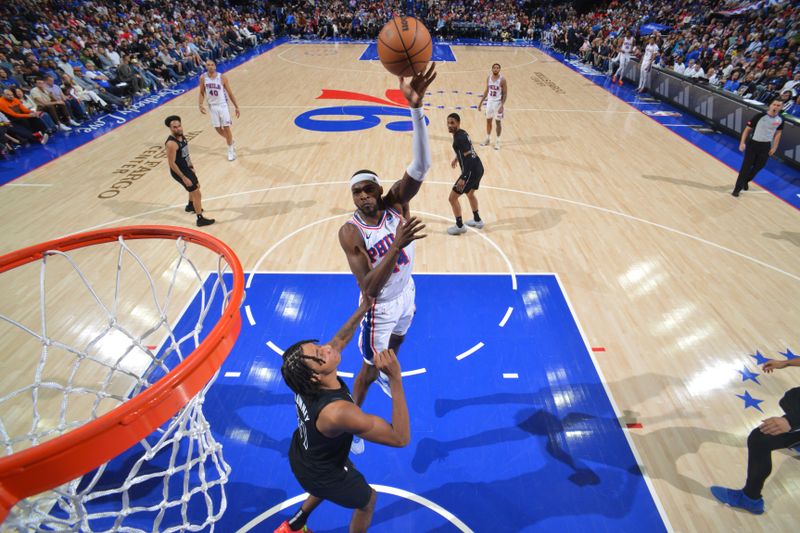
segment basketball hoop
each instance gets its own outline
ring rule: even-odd
[[[7,456],[0,458],[0,523],[5,527],[31,530],[49,529],[91,531],[94,520],[114,521],[114,526],[103,530],[139,530],[124,521],[138,512],[155,513],[148,530],[193,530],[192,518],[203,527],[218,521],[225,509],[224,485],[230,470],[201,410],[204,397],[242,328],[239,308],[243,299],[244,277],[240,262],[231,249],[219,239],[195,230],[164,226],[133,226],[87,232],[39,244],[0,257],[0,274],[17,276],[38,275],[41,328],[23,324],[36,318],[35,311],[13,319],[0,309],[1,336],[14,336],[33,345],[38,342],[41,355],[31,379],[0,390],[0,442],[4,441]],[[49,301],[59,298],[70,320],[96,313],[106,321],[95,328],[98,333],[79,330],[71,342],[64,340],[71,327],[53,324]],[[152,505],[135,505],[131,491],[158,478],[164,483],[162,500]],[[105,479],[107,462],[124,453],[130,455],[127,476],[119,488],[110,487]],[[195,325],[186,325],[181,304],[175,302],[182,293],[200,304]],[[63,284],[76,275],[82,283],[57,297],[45,294],[50,282]],[[116,273],[102,279],[94,266],[112,262],[107,249],[116,249]],[[176,472],[196,483],[175,496],[169,479]],[[10,431],[10,418],[29,409],[33,415],[33,423],[24,422],[22,431]],[[160,273],[146,266],[148,248],[171,250],[172,259],[152,252],[152,263],[167,264]],[[207,507],[206,517],[198,519],[185,506],[196,495]],[[74,299],[96,304],[97,309],[69,311]],[[211,307],[219,303],[222,315],[208,332]],[[170,463],[160,470],[147,463],[157,457]],[[75,405],[91,405],[89,412],[74,417]],[[196,264],[204,260],[211,266],[205,278]],[[210,503],[209,491],[221,492],[221,503]],[[47,372],[56,367],[64,376],[53,379]],[[188,446],[188,459],[181,465],[180,450]],[[171,509],[182,514],[177,520],[165,517]],[[104,510],[94,510],[91,503],[103,500]],[[108,509],[108,502],[120,500],[119,508]],[[134,302],[125,302],[123,295],[135,295]],[[88,266],[76,256],[86,253]],[[55,281],[46,272],[56,268]],[[130,263],[130,274],[122,267]]]

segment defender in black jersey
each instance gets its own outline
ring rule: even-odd
[[[460,196],[466,193],[473,213],[473,220],[466,222],[468,226],[480,229],[484,227],[484,222],[480,219],[478,202],[475,192],[479,189],[480,181],[484,173],[484,169],[481,160],[477,155],[467,132],[460,128],[460,116],[456,113],[451,113],[447,118],[448,131],[453,135],[453,146],[456,156],[450,166],[455,169],[457,163],[460,167],[461,174],[452,189],[448,199],[451,205],[456,221],[456,225],[447,229],[449,235],[458,235],[466,232],[467,230],[462,221],[462,212],[460,204]]]
[[[289,452],[290,466],[298,482],[310,495],[293,517],[281,524],[276,533],[307,531],[306,522],[310,513],[325,499],[355,510],[350,526],[350,532],[365,532],[371,521],[377,495],[348,458],[353,435],[357,435],[366,440],[395,447],[405,447],[410,439],[409,417],[402,384],[400,367],[393,349],[375,354],[374,365],[387,375],[392,394],[392,424],[387,423],[382,418],[364,413],[353,401],[347,386],[337,375],[337,368],[341,360],[341,352],[351,339],[362,317],[372,307],[373,299],[363,297],[360,306],[329,343],[320,346],[315,340],[299,341],[284,351],[281,372],[286,383],[294,393],[298,427],[294,432]]]
[[[173,115],[165,118],[165,125],[170,129],[171,135],[166,139],[165,146],[171,176],[186,189],[189,194],[189,201],[184,211],[195,212],[197,216],[197,226],[205,226],[213,224],[216,220],[203,217],[202,202],[199,183],[189,156],[188,141],[184,136],[180,116]]]

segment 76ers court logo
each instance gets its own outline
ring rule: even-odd
[[[404,96],[399,89],[390,89],[385,92],[386,99],[379,98],[355,92],[337,90],[323,89],[321,95],[316,98],[320,100],[350,100],[358,102],[367,102],[378,105],[356,105],[325,107],[310,110],[296,117],[295,123],[298,127],[312,131],[327,132],[341,132],[365,130],[379,125],[383,117],[387,117],[386,128],[392,131],[412,131],[412,125],[410,111]]]

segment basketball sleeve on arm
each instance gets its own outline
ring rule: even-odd
[[[431,159],[427,128],[423,108],[410,108],[413,128],[412,146],[413,150],[413,159],[406,172],[413,179],[420,182],[424,180],[425,175],[431,166]]]

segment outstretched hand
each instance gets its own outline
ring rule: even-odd
[[[762,369],[766,373],[770,373],[775,370],[784,368],[788,365],[788,361],[771,360],[764,364]]]
[[[393,349],[388,349],[375,354],[374,359],[374,363],[376,368],[387,375],[392,380],[401,378],[401,369],[395,353]]]
[[[418,108],[422,106],[423,98],[428,87],[436,77],[435,67],[437,63],[433,62],[426,72],[421,72],[411,77],[408,82],[403,76],[399,77],[400,84],[400,88],[409,104],[413,108]]]
[[[426,234],[418,233],[426,227],[419,218],[411,216],[407,221],[399,223],[393,244],[395,244],[401,248],[404,248],[414,240],[425,238]]]

